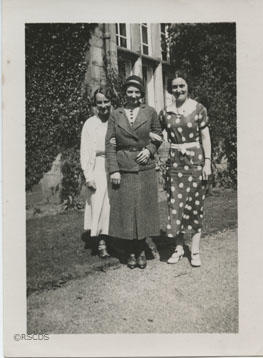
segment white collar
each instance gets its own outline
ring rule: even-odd
[[[172,104],[167,107],[166,110],[168,112],[172,112],[176,114],[186,114],[186,115],[191,113],[196,109],[197,101],[194,100],[190,98],[188,98],[177,110],[175,103]]]

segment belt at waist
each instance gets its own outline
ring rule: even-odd
[[[120,150],[133,152],[140,151],[144,148],[142,147],[128,146],[126,147],[118,147],[117,150],[118,151]]]
[[[105,157],[105,152],[99,151],[97,152],[96,153],[96,157]]]
[[[171,143],[170,148],[175,149],[176,149],[182,153],[183,154],[187,154],[187,149],[194,148],[194,147],[199,148],[200,148],[200,143],[198,142],[187,142],[189,143],[185,143],[177,144]]]

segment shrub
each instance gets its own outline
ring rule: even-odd
[[[61,198],[65,207],[66,208],[73,207],[78,209],[83,207],[83,204],[79,198],[79,196],[82,186],[85,182],[82,170],[80,164],[80,153],[79,146],[77,146],[64,151],[62,159],[62,172],[63,176],[62,183]]]
[[[171,54],[170,52],[172,62],[176,69],[180,69],[187,73],[190,93],[193,98],[197,98],[202,104],[206,106],[210,120],[210,124],[214,163],[216,164],[220,163],[222,155],[226,155],[228,162],[228,167],[223,177],[217,176],[222,185],[232,183],[235,187],[237,179],[237,155],[236,120],[236,29],[234,23],[215,23],[213,24],[178,24],[170,26]]]
[[[25,30],[26,44],[26,189],[28,190],[42,178],[43,174],[47,172],[58,153],[66,153],[71,147],[74,151],[79,145],[81,128],[84,120],[90,116],[91,104],[84,85],[84,77],[87,67],[86,53],[91,32],[96,24],[26,24]],[[70,189],[64,189],[64,194]],[[68,171],[64,168],[64,174]],[[64,183],[68,180],[64,179]]]

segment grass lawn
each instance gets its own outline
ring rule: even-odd
[[[92,256],[90,250],[85,250],[81,236],[83,232],[83,212],[70,211],[62,214],[31,219],[27,220],[26,232],[27,234],[27,284],[28,294],[39,290],[60,287],[69,280],[84,277],[94,272],[98,267],[98,257]],[[206,200],[205,207],[204,236],[228,229],[237,227],[237,192],[229,190],[215,192],[213,196],[209,196]],[[160,212],[162,227],[165,228],[166,212],[166,205],[164,202],[160,204]]]

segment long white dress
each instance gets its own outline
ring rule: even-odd
[[[91,237],[100,235],[101,234],[108,235],[109,227],[109,221],[110,209],[108,193],[108,177],[105,158],[105,139],[108,122],[102,122],[96,115],[89,118],[85,123],[82,130],[81,137],[80,159],[82,168],[86,181],[86,182],[94,180],[96,185],[96,190],[94,190],[87,188],[87,198],[85,207],[84,222],[84,230],[90,230]]]

